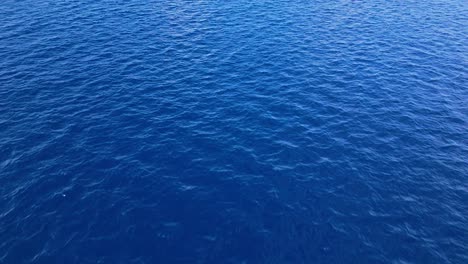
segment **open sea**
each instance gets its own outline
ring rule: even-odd
[[[2,0],[0,6],[0,264],[341,264],[468,264],[468,0],[459,0],[141,0]]]

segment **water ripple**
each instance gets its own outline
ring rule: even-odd
[[[57,1],[5,0],[0,7],[0,233],[0,263],[468,263],[468,107],[468,45],[468,4],[461,0],[399,1],[283,1],[165,1],[155,0]]]

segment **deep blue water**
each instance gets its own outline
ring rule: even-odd
[[[87,264],[146,263],[280,263],[391,263],[395,264],[468,263],[468,0],[354,0],[256,0],[193,1],[127,0],[41,0],[3,0],[0,6],[0,264],[45,263]]]

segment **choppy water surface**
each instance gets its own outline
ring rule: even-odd
[[[468,263],[468,1],[459,0],[400,1],[260,0],[200,1],[118,0],[96,1],[34,0],[4,0],[0,6],[0,263],[139,263]]]

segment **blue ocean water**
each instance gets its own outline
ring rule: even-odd
[[[125,0],[41,0],[3,0],[0,6],[0,264],[42,263],[139,263],[358,263],[468,263],[468,0],[378,0],[368,1],[336,0],[201,0],[197,1]]]

